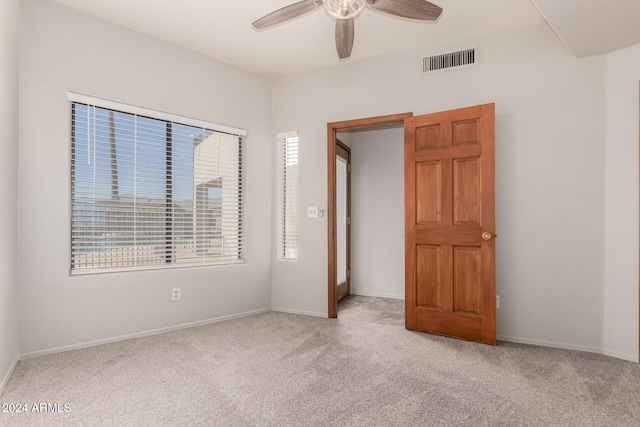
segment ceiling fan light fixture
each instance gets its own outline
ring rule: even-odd
[[[364,8],[366,4],[366,0],[324,0],[323,4],[325,9],[328,14],[337,19],[349,19],[359,14]]]

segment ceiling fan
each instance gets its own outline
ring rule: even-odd
[[[431,21],[437,20],[442,12],[442,8],[425,0],[303,0],[277,10],[253,22],[252,26],[259,31],[291,20],[318,9],[323,6],[328,14],[336,18],[335,40],[338,55],[340,59],[350,58],[354,40],[354,18],[367,6],[381,12],[400,17],[418,20]]]

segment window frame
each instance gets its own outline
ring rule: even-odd
[[[74,194],[76,178],[74,167],[74,157],[73,148],[76,143],[75,128],[72,122],[69,126],[70,131],[69,186],[70,191],[69,210],[69,274],[73,276],[80,275],[182,268],[203,267],[243,264],[247,262],[246,237],[246,176],[245,165],[246,159],[245,146],[246,130],[212,123],[200,120],[103,99],[67,91],[67,98],[70,106],[69,117],[73,119],[74,105],[83,104],[88,106],[141,117],[163,122],[167,125],[166,144],[166,161],[164,165],[164,173],[170,173],[171,178],[165,185],[165,203],[170,198],[172,209],[166,209],[167,240],[166,245],[172,247],[165,257],[165,264],[148,264],[128,266],[89,268],[74,268],[74,241],[73,237],[74,229],[74,203],[76,199]],[[173,149],[173,138],[172,129],[174,125],[181,125],[198,128],[215,133],[227,134],[238,137],[238,231],[239,235],[238,244],[238,259],[224,260],[215,260],[200,262],[177,262],[175,256],[175,248],[177,241],[174,236],[177,226],[173,221],[174,210],[173,187],[173,162],[170,157]]]
[[[296,185],[298,189],[295,197],[296,201],[293,207],[289,206],[287,202],[287,177],[286,179],[287,148],[288,140],[295,139],[297,153],[298,169],[300,164],[299,151],[299,137],[298,132],[294,131],[282,132],[277,135],[278,147],[278,154],[277,159],[278,183],[277,216],[276,214],[277,226],[276,228],[278,237],[277,242],[277,246],[278,260],[292,262],[297,262],[300,258],[300,229],[299,168]],[[287,233],[287,210],[292,208],[297,218],[297,223],[294,232]],[[289,249],[288,243],[290,234],[294,234],[298,245],[295,249],[295,256],[286,256]]]

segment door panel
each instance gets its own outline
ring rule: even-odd
[[[480,156],[472,158],[458,159],[453,159],[453,224],[458,225],[471,224],[480,225],[482,222],[480,216],[482,213],[480,206],[481,197],[480,186]]]
[[[415,143],[416,151],[425,150],[441,149],[440,126],[439,124],[431,125],[431,126],[424,126],[416,129],[416,136]]]
[[[480,315],[480,301],[482,285],[481,251],[480,247],[469,247],[455,246],[453,249],[453,291],[454,301],[453,312],[464,312],[472,314]]]
[[[421,162],[416,165],[416,176],[417,174],[416,187],[417,219],[418,223],[440,223],[441,217],[440,204],[441,186],[439,185],[441,174],[441,166],[439,161],[434,161],[430,162]],[[433,203],[434,199],[437,202]]]
[[[417,296],[417,306],[422,307],[436,309],[440,309],[440,302],[438,284],[441,280],[441,246],[433,245],[418,245],[417,248]]]
[[[405,122],[405,265],[406,323],[408,329],[450,336],[495,345],[495,254],[494,125],[494,104],[480,106],[409,118]]]
[[[474,118],[470,120],[464,120],[456,121],[452,123],[452,145],[454,146],[470,144],[478,144],[477,127],[477,122]]]

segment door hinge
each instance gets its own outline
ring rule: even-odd
[[[347,217],[347,225],[351,225],[351,221],[350,217]]]
[[[351,166],[349,162],[347,165],[347,172],[350,173],[351,171]]]
[[[350,269],[348,269],[347,272],[347,278],[350,278]]]

